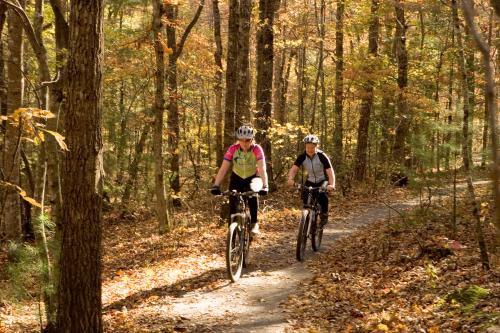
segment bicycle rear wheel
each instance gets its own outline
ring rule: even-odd
[[[297,260],[302,262],[304,259],[306,247],[307,239],[308,235],[307,234],[310,216],[309,217],[309,212],[304,212],[301,219],[299,226],[298,235],[297,234],[296,254],[296,258]]]
[[[316,214],[314,219],[311,223],[311,243],[313,251],[317,251],[320,249],[322,240],[323,232],[323,228],[319,227],[318,224],[318,220],[317,222],[318,215]]]
[[[228,277],[234,282],[235,282],[240,278],[242,270],[243,264],[243,258],[244,240],[242,236],[242,231],[238,223],[239,222],[232,222],[229,227],[227,235],[226,246],[226,265]]]

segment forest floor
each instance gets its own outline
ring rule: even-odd
[[[430,190],[434,195],[429,203],[427,194],[421,197],[402,188],[374,188],[351,192],[346,199],[336,193],[330,197],[330,222],[326,227],[321,251],[313,253],[309,246],[305,263],[298,263],[295,258],[296,229],[300,214],[300,201],[297,193],[283,189],[261,200],[261,236],[252,244],[251,263],[237,283],[230,283],[226,277],[224,252],[226,228],[220,225],[217,217],[221,199],[209,196],[190,201],[175,217],[177,228],[166,236],[157,236],[154,216],[144,210],[136,210],[132,213],[106,212],[104,229],[103,288],[104,326],[106,332],[428,332],[500,332],[500,276],[497,265],[490,271],[482,270],[475,240],[473,219],[463,203],[466,194],[460,189],[456,233],[451,232],[450,190]],[[6,258],[3,253],[0,257],[0,295],[3,299],[0,304],[0,332],[38,332],[38,302],[12,302],[7,296]],[[483,182],[476,185],[482,208],[487,245],[492,248],[493,227],[487,221],[492,208],[489,187]],[[490,258],[492,262],[498,262],[498,258]]]

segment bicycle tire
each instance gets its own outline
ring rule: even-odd
[[[317,222],[318,215],[316,215],[311,225],[311,245],[314,252],[316,252],[320,249],[322,240],[323,232],[323,228],[319,227],[318,224],[318,220]]]
[[[243,259],[243,267],[246,268],[249,266],[250,262],[250,250],[251,238],[250,225],[249,223],[245,223],[244,236],[245,244],[244,248]],[[246,216],[247,222],[250,221],[250,216],[248,213]]]
[[[237,221],[233,221],[230,225],[228,230],[226,244],[226,264],[227,272],[228,276],[232,282],[236,282],[240,278],[243,266],[243,255],[244,239],[242,238],[242,234],[241,229]]]
[[[309,216],[308,212],[304,212],[302,216],[299,226],[299,228],[297,237],[296,252],[296,259],[301,262],[304,260],[307,241],[307,236],[308,238],[307,232],[309,221]]]

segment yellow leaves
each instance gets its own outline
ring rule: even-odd
[[[172,6],[178,6],[179,4],[179,0],[163,0],[163,4],[167,6],[171,5]]]
[[[42,205],[34,199],[28,196],[26,192],[20,187],[14,184],[8,182],[2,181],[0,181],[0,185],[7,187],[15,188],[18,193],[22,198],[24,200],[28,202],[32,205],[41,209]]]
[[[42,129],[43,131],[48,133],[53,136],[59,145],[61,149],[68,151],[70,151],[69,150],[65,142],[64,141],[65,137],[58,133],[58,132]]]
[[[55,118],[55,116],[51,111],[34,108],[18,108],[10,115],[6,117],[2,115],[1,120],[10,120],[11,125],[17,127],[21,127],[22,135],[22,139],[37,145],[45,141],[45,135],[43,132],[50,134],[54,137],[61,149],[68,151],[67,146],[64,141],[64,137],[60,134],[54,131],[46,130],[44,124],[34,120],[35,119],[41,119],[45,120]]]
[[[389,331],[389,327],[387,325],[380,323],[377,326],[377,330],[385,332]]]

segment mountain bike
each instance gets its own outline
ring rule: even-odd
[[[319,224],[318,217],[321,211],[321,208],[317,200],[319,193],[327,192],[327,181],[320,187],[305,186],[301,184],[295,184],[295,187],[303,191],[307,191],[307,199],[306,203],[303,207],[301,214],[301,219],[298,231],[296,249],[296,256],[297,260],[302,262],[304,260],[307,241],[308,238],[311,238],[311,244],[313,251],[317,252],[320,248],[323,234],[323,229]]]
[[[249,261],[250,245],[252,241],[251,226],[251,220],[247,200],[251,197],[258,197],[258,193],[253,191],[241,192],[237,192],[236,190],[228,191],[222,192],[222,195],[234,196],[237,197],[238,203],[236,213],[231,214],[229,228],[227,233],[226,246],[226,267],[228,276],[232,282],[236,282],[241,277],[242,269],[248,267]]]

